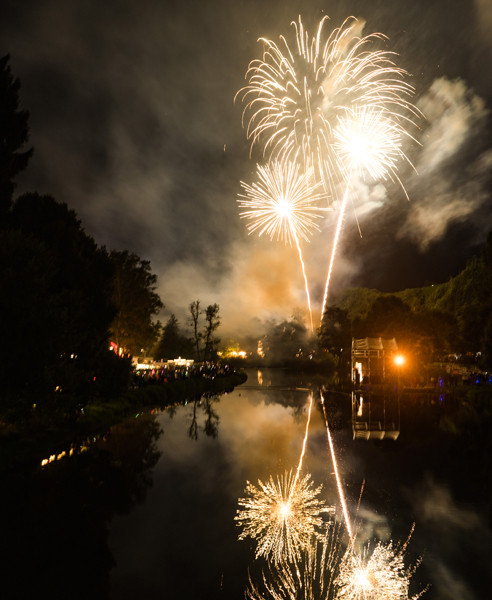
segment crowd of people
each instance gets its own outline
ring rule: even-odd
[[[172,365],[168,364],[162,365],[154,364],[146,365],[147,368],[136,368],[132,380],[132,388],[134,389],[143,387],[149,385],[164,384],[174,380],[179,380],[193,378],[203,378],[214,379],[218,377],[226,377],[236,373],[236,369],[230,366],[213,362],[203,362],[190,365]]]

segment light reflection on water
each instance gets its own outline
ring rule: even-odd
[[[145,505],[138,506],[132,514],[114,520],[110,534],[110,544],[118,564],[111,577],[115,599],[131,597],[132,585],[173,591],[171,597],[206,597],[243,598],[249,568],[253,572],[260,567],[254,563],[254,544],[247,541],[237,542],[238,531],[234,523],[238,497],[242,497],[247,479],[253,483],[296,467],[303,438],[308,391],[278,389],[283,381],[281,374],[254,370],[246,384],[213,404],[219,419],[217,439],[205,436],[206,414],[200,416],[197,439],[192,442],[187,433],[191,407],[179,408],[171,419],[166,413],[159,417],[164,433],[157,443],[162,456],[154,471],[154,486]],[[431,600],[441,598],[479,598],[492,582],[487,567],[492,557],[492,545],[485,502],[474,504],[464,499],[463,484],[471,471],[449,468],[454,459],[431,413],[431,426],[423,421],[425,410],[419,405],[417,422],[406,423],[412,435],[404,436],[406,414],[402,415],[402,435],[400,441],[366,442],[352,440],[350,399],[335,395],[328,405],[331,423],[335,425],[334,440],[350,513],[355,518],[361,486],[365,486],[357,521],[359,543],[405,539],[414,521],[417,526],[407,554],[411,563],[424,554],[423,563],[414,577],[416,592],[428,583],[432,586],[425,596]],[[337,495],[320,407],[313,411],[305,459],[305,471],[310,472],[316,485],[322,484],[327,504],[337,504]],[[454,587],[463,591],[459,597],[450,592]],[[419,427],[424,439],[418,441]]]
[[[111,437],[83,454],[53,463],[32,481],[23,478],[17,489],[4,477],[2,491],[5,518],[2,528],[4,549],[2,565],[17,583],[12,599],[47,597],[51,600],[81,597],[121,600],[140,598],[242,599],[248,584],[248,569],[252,578],[259,578],[265,562],[254,560],[255,543],[250,540],[237,541],[240,531],[234,519],[248,480],[254,483],[297,467],[305,430],[310,378],[295,378],[280,371],[250,371],[247,384],[217,398],[207,398],[130,421],[114,429]],[[480,600],[490,597],[492,545],[483,456],[486,438],[476,434],[451,438],[438,426],[446,404],[412,398],[401,402],[401,433],[397,440],[367,441],[353,440],[350,396],[325,394],[327,412],[348,508],[360,544],[405,540],[414,522],[416,527],[406,554],[411,565],[423,554],[423,561],[413,578],[412,594],[431,584],[424,598],[431,600]],[[322,410],[319,404],[313,407],[302,473],[311,473],[314,485],[323,485],[321,495],[328,506],[337,505],[341,514]],[[357,506],[363,481],[364,491],[358,513]],[[32,580],[22,575],[27,568]]]

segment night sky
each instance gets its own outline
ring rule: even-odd
[[[51,194],[77,212],[87,232],[108,249],[130,250],[149,260],[159,280],[158,290],[166,307],[160,317],[164,322],[173,311],[183,324],[187,305],[194,300],[221,304],[222,336],[251,329],[251,318],[288,317],[296,306],[306,307],[305,295],[297,251],[281,243],[248,235],[236,201],[241,181],[254,182],[256,169],[241,121],[242,105],[233,98],[243,84],[249,60],[262,57],[261,37],[277,40],[281,33],[293,42],[291,22],[300,16],[311,35],[324,15],[331,17],[326,32],[352,15],[366,21],[363,33],[381,32],[389,36],[388,49],[399,54],[395,62],[414,76],[408,80],[417,90],[413,101],[427,117],[411,133],[421,145],[409,143],[406,150],[419,174],[402,164],[400,175],[411,201],[397,185],[361,180],[354,206],[349,209],[333,277],[333,293],[346,286],[368,286],[389,292],[444,281],[457,274],[483,243],[492,224],[491,191],[492,144],[489,117],[492,100],[492,3],[488,0],[323,0],[209,0],[202,2],[138,0],[1,0],[0,53],[11,53],[11,71],[21,79],[21,105],[30,111],[31,139],[36,152],[28,168],[18,179],[17,193],[32,191]],[[336,220],[332,212],[304,251],[314,306],[319,312]],[[354,215],[358,216],[362,233],[360,238]]]

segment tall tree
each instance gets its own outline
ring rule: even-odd
[[[218,328],[221,322],[219,316],[219,306],[217,303],[208,306],[205,310],[205,315],[206,323],[203,334],[204,344],[204,360],[211,360],[215,357],[220,340],[219,338],[215,338],[213,334]]]
[[[18,198],[12,208],[10,219],[10,230],[2,232],[0,252],[0,288],[9,292],[2,295],[0,315],[0,334],[4,343],[0,352],[0,376],[4,383],[0,394],[10,388],[18,397],[17,407],[29,398],[41,408],[49,402],[66,410],[70,409],[70,401],[84,395],[104,354],[109,352],[109,326],[116,312],[111,300],[113,267],[105,249],[98,247],[92,238],[85,233],[74,211],[50,196],[26,194]],[[23,357],[36,357],[27,370]],[[56,387],[63,392],[54,394]]]
[[[156,342],[160,333],[161,325],[159,321],[153,322],[151,318],[159,313],[164,306],[156,290],[157,275],[151,273],[150,261],[142,260],[137,254],[126,251],[111,251],[110,257],[115,269],[113,300],[118,310],[117,314],[111,325],[111,332],[114,342],[125,351],[133,355],[139,355],[142,349],[147,352]]]
[[[33,153],[32,147],[27,150],[19,151],[29,139],[29,129],[28,125],[29,113],[25,110],[19,110],[20,100],[19,96],[20,80],[13,77],[9,63],[10,55],[0,58],[0,223],[11,206],[15,184],[13,180],[19,173],[25,169]]]
[[[197,300],[190,303],[189,308],[190,316],[188,317],[187,324],[192,328],[194,337],[194,341],[196,349],[196,358],[199,362],[201,360],[200,349],[200,343],[202,339],[202,334],[199,330],[199,323],[200,315],[204,312],[200,307],[200,300]]]
[[[181,357],[186,357],[188,358],[193,355],[193,341],[181,334],[178,320],[173,313],[163,328],[163,333],[161,338],[153,353],[155,358],[161,358],[173,359]]]

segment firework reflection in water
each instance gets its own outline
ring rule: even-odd
[[[301,561],[285,562],[268,565],[268,571],[263,570],[262,584],[254,584],[250,576],[250,583],[245,596],[251,600],[324,600],[333,598],[333,578],[339,558],[340,550],[340,526],[335,519],[328,526],[324,537],[316,539],[303,554]]]
[[[323,486],[314,488],[310,473],[300,479],[291,471],[278,477],[276,482],[271,475],[269,482],[258,481],[259,488],[247,482],[246,492],[250,495],[237,501],[244,510],[238,510],[235,518],[244,528],[239,536],[240,540],[249,537],[257,539],[256,558],[263,556],[269,558],[275,563],[300,560],[302,552],[311,547],[313,541],[323,536],[321,531],[325,525],[320,514],[333,512],[333,508],[326,506],[323,500],[317,498]]]
[[[371,553],[368,546],[364,547],[361,553],[355,552],[352,543],[348,548],[340,563],[334,585],[337,600],[408,600],[408,592],[411,577],[420,563],[419,559],[414,567],[405,567],[404,560],[404,553],[413,530],[412,528],[409,538],[401,547],[393,545],[392,541],[385,544],[379,542]],[[413,596],[411,600],[416,600],[422,596],[426,589]]]
[[[419,564],[420,559],[414,567],[405,567],[404,554],[408,541],[402,546],[394,546],[393,542],[377,544],[371,554],[369,546],[365,546],[360,553],[355,552],[352,542],[341,557],[341,541],[342,527],[334,522],[327,531],[325,539],[314,544],[303,554],[302,561],[284,562],[275,565],[269,564],[269,571],[263,571],[262,584],[254,584],[251,579],[245,596],[251,600],[409,600],[408,591],[411,578]],[[410,598],[416,600],[422,596],[425,589]]]

